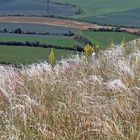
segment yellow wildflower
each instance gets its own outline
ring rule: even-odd
[[[54,49],[52,48],[50,53],[48,57],[50,64],[53,65],[55,64],[55,58]]]
[[[94,51],[94,47],[91,45],[86,45],[84,48],[84,54],[87,56],[92,55],[92,54]]]

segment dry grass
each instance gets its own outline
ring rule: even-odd
[[[91,140],[95,139],[102,140],[140,140],[140,62],[140,50],[136,43],[125,46],[117,47],[111,50],[107,50],[100,52],[95,56],[90,59],[83,57],[81,58],[77,57],[67,60],[63,60],[57,64],[53,68],[46,63],[36,64],[18,69],[7,66],[1,66],[0,69],[0,137],[1,140],[75,140]]]

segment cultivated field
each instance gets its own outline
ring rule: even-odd
[[[68,37],[67,38],[65,37],[58,37],[60,36],[56,37],[57,36],[51,37],[43,36],[39,35],[41,36],[33,35],[20,35],[6,34],[7,35],[2,34],[2,36],[0,33],[0,41],[6,42],[11,41],[27,42],[25,41],[33,42],[37,42],[44,43],[52,45],[63,46],[67,48],[68,47],[73,47],[78,45],[80,46],[81,44],[73,39]]]
[[[19,65],[19,66],[22,65],[28,65],[34,63],[39,63],[43,61],[44,63],[44,61],[48,61],[48,57],[51,51],[51,49],[49,48],[45,49],[47,48],[38,48],[22,46],[0,46],[0,63],[8,64]],[[69,57],[73,54],[77,54],[73,51],[63,50],[56,49],[54,50],[55,56],[55,58],[57,61],[63,58],[64,56],[64,58]]]
[[[10,20],[8,24],[6,21],[4,21],[2,22],[1,20],[0,25],[0,30],[3,30],[4,28],[11,31],[12,29],[12,31],[18,28],[19,28],[23,31],[26,32],[30,31],[28,32],[35,32],[40,33],[47,32],[51,33],[48,35],[60,35],[64,33],[68,33],[68,31],[70,31],[74,33],[77,32],[78,29],[71,27],[67,28],[69,27],[57,26],[51,25],[35,24],[26,23],[26,24],[20,22],[18,23],[11,23],[10,24]],[[17,18],[15,21],[16,22]],[[12,22],[12,19],[11,21]]]
[[[132,34],[120,32],[100,32],[86,31],[82,30],[84,31],[79,31],[79,34],[83,36],[93,43],[94,44],[99,45],[99,49],[104,49],[108,48],[111,43],[117,44],[121,44],[122,41],[124,41],[128,42],[134,40],[138,38],[139,37]]]
[[[81,15],[74,15],[73,17],[77,19],[81,19],[93,22],[102,23],[113,24],[118,25],[133,26],[140,27],[140,9],[139,4],[140,6],[140,1],[138,0],[133,0],[135,1],[129,0],[119,0],[115,1],[109,0],[86,0],[86,3],[85,0],[70,0],[72,1],[64,0],[53,0],[56,2],[72,4],[74,4],[80,7],[83,11]]]
[[[117,25],[115,26],[120,25],[127,26],[132,27],[130,26],[135,27],[139,27],[140,29],[140,18],[139,14],[140,12],[140,8],[136,8],[136,9],[129,10],[118,12],[109,13],[98,16],[92,16],[85,18],[83,18],[84,20],[91,21],[91,22],[96,21],[97,23],[108,24]]]
[[[48,56],[50,52],[50,49],[48,48],[38,48],[38,46],[34,47],[22,46],[23,47],[17,46],[0,46],[0,62],[3,63],[7,63],[16,65],[25,64],[30,64],[34,62],[46,61],[48,60]],[[34,42],[43,43],[51,45],[61,46],[67,49],[68,47],[75,48],[76,46],[83,47],[84,47],[85,44],[81,42],[79,42],[70,37],[66,37],[60,36],[61,37],[51,36],[47,37],[49,36],[28,35],[24,35],[20,34],[21,35],[13,34],[0,34],[0,41],[5,42],[26,42],[26,41],[30,42]],[[127,42],[133,40],[137,38],[137,36],[128,33],[114,32],[95,32],[83,30],[80,31],[75,34],[82,36],[94,44],[95,48],[98,45],[99,48],[96,49],[104,49],[108,48],[111,43],[118,44],[122,44],[120,43],[124,40]],[[76,54],[76,52],[75,51],[55,49],[56,60],[60,60],[60,58],[70,56],[70,54]]]
[[[75,0],[70,1],[62,0],[57,0],[51,1],[48,5],[45,1],[35,0],[24,0],[26,1],[20,0],[2,0],[0,3],[0,30],[7,29],[8,31],[12,31],[17,28],[21,28],[25,32],[35,32],[37,35],[19,35],[12,34],[8,32],[7,34],[3,33],[0,34],[0,41],[4,42],[8,41],[12,41],[27,42],[25,41],[33,42],[37,42],[60,46],[65,47],[73,47],[77,46],[84,47],[85,42],[76,41],[75,36],[79,35],[91,42],[95,45],[99,45],[99,49],[104,49],[108,47],[110,43],[114,42],[116,44],[120,44],[124,38],[126,42],[137,38],[138,37],[131,34],[123,33],[99,32],[95,32],[83,31],[86,29],[92,28],[94,29],[107,28],[111,29],[113,26],[100,25],[81,21],[75,20],[56,18],[40,17],[46,15],[52,15],[60,17],[71,17],[77,19],[82,19],[90,21],[95,18],[99,18],[106,22],[106,19],[109,18],[107,21],[116,23],[118,26],[122,20],[124,24],[127,23],[134,23],[139,25],[139,14],[135,14],[139,12],[138,4],[139,6],[139,0],[135,0],[135,2],[131,2],[130,0],[126,0],[122,1],[119,0],[112,3],[108,0],[103,1],[101,0],[96,1],[87,0],[86,5],[84,0]],[[0,62],[7,62],[12,64],[21,63],[25,64],[38,61],[39,57],[33,60],[31,55],[27,55],[29,62],[25,61],[25,59],[21,57],[16,54],[17,62],[8,59],[7,55],[10,57],[8,48],[12,51],[12,46],[7,47],[2,49],[5,53],[5,57],[0,60]],[[140,32],[140,28],[126,28],[122,27],[121,29],[123,29],[129,32]],[[64,33],[68,33],[70,31],[75,34],[72,36],[64,36]],[[38,33],[42,33],[46,32],[50,33],[46,36],[38,35]],[[27,49],[26,45],[24,48],[20,46],[19,53],[20,55],[22,50]],[[39,54],[44,58],[40,57],[40,60],[46,60],[42,54]],[[80,14],[76,14],[77,10],[82,10]],[[62,54],[59,58],[66,55],[62,53],[57,54]],[[115,22],[111,19],[113,18],[116,20]],[[128,14],[132,16],[126,16],[128,12]],[[127,3],[125,6],[122,4]],[[7,16],[11,14],[12,16]],[[15,17],[14,15],[19,15]],[[130,20],[133,22],[128,22]],[[35,47],[31,49],[36,49]]]
[[[0,22],[7,23],[22,23],[35,24],[50,25],[58,26],[67,27],[82,29],[93,28],[98,28],[105,27],[100,25],[95,24],[91,24],[86,22],[82,22],[73,20],[63,19],[55,18],[39,17],[29,16],[31,17],[26,16],[28,17],[24,16],[0,16]],[[108,27],[107,25],[106,27]]]
[[[29,24],[50,25],[64,27],[73,28],[82,29],[95,28],[93,29],[106,28],[112,28],[112,26],[110,26],[94,24],[86,22],[79,21],[75,20],[63,19],[55,18],[39,17],[29,16],[31,17],[21,16],[0,16],[0,22],[3,23],[17,23],[21,24],[25,23]],[[130,32],[139,32],[140,30],[140,28],[123,28],[125,27],[121,28]]]
[[[119,0],[115,1],[107,0],[86,0],[86,4],[84,0],[70,0],[72,1],[64,0],[53,0],[48,3],[44,0],[1,0],[0,3],[0,15],[20,15],[29,16],[33,15],[38,16],[49,16],[60,17],[80,19],[92,22],[102,23],[105,24],[120,25],[129,26],[140,27],[140,17],[139,12],[140,14],[140,9],[139,4],[140,6],[140,1],[138,0],[133,0],[135,1],[129,0]]]
[[[36,15],[40,16],[44,15],[44,16],[48,15],[52,15],[59,16],[67,17],[71,16],[75,14],[75,8],[73,6],[69,6],[54,4],[50,3],[48,8],[47,3],[47,1],[45,0],[0,0],[0,15]]]

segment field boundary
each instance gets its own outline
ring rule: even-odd
[[[24,42],[16,41],[11,41],[3,42],[5,41],[0,41],[0,45],[13,46],[19,46],[32,47],[47,48],[51,48],[65,50],[69,50],[73,51],[82,52],[83,50],[83,48],[79,46],[74,47],[76,48],[71,47],[67,47],[54,45],[43,43],[37,42],[39,41],[34,42],[30,42],[28,41]]]

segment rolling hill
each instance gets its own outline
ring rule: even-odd
[[[92,22],[96,22],[106,24],[115,24],[127,26],[133,26],[140,27],[140,14],[137,13],[140,13],[140,1],[138,0],[116,0],[118,1],[110,0],[73,0],[69,1],[65,0],[53,0],[56,2],[72,4],[79,6],[81,9],[82,7],[83,13],[80,15],[76,15],[72,16],[73,18],[80,19]]]
[[[72,1],[64,0],[51,0],[49,6],[47,5],[47,1],[43,0],[0,0],[0,15],[29,15],[47,16],[66,17],[64,18],[70,17],[91,22],[95,22],[105,24],[119,25],[128,26],[140,27],[140,1],[138,0],[132,0],[134,1],[128,0],[116,0],[118,1],[110,0],[70,0]],[[80,13],[76,13],[79,11],[80,9]]]

